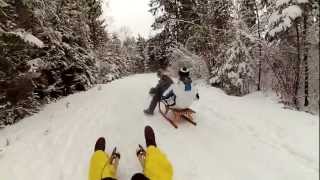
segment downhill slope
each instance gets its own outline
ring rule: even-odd
[[[43,111],[12,126],[0,130],[0,180],[87,180],[88,164],[96,139],[101,136],[107,137],[107,150],[110,152],[114,146],[117,146],[122,155],[118,174],[119,180],[129,180],[132,174],[141,170],[135,155],[135,151],[138,144],[144,144],[143,131],[145,125],[151,125],[155,130],[159,146],[173,163],[175,174],[175,180],[313,180],[319,179],[319,122],[318,117],[306,113],[283,109],[275,100],[260,93],[255,93],[242,98],[227,96],[220,90],[203,85],[199,89],[201,100],[195,103],[193,108],[198,112],[196,116],[197,128],[188,123],[181,122],[177,131],[157,113],[152,117],[145,116],[141,111],[148,105],[150,98],[147,92],[156,82],[156,77],[153,73],[133,76],[94,88],[89,91],[73,95],[45,107]]]

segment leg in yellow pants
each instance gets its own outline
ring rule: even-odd
[[[119,161],[119,158],[112,158],[104,151],[105,149],[105,142],[104,138],[99,138],[97,142],[95,147],[95,151],[91,158],[89,172],[89,180],[116,180],[116,174]]]
[[[145,129],[145,137],[147,148],[146,152],[140,144],[137,153],[138,159],[143,169],[143,174],[139,173],[135,174],[132,178],[131,180],[172,180],[173,178],[173,168],[170,162],[167,158],[165,154],[158,148],[156,144],[155,137],[153,129],[149,126],[148,125]]]

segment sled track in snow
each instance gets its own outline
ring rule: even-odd
[[[150,98],[148,94],[149,88],[156,84],[156,74],[142,74],[125,78],[106,85],[100,85],[88,91],[72,95],[57,102],[46,106],[43,111],[12,126],[0,130],[0,179],[27,180],[68,180],[72,179],[87,180],[88,164],[96,139],[101,136],[106,137],[107,145],[107,151],[111,152],[115,145],[122,154],[118,174],[119,180],[128,180],[134,172],[142,171],[134,153],[138,144],[144,144],[143,131],[145,125],[151,125],[155,130],[158,144],[172,162],[174,169],[175,180],[186,180],[191,179],[210,180],[214,179],[225,180],[235,179],[240,180],[254,179],[265,180],[300,180],[304,179],[315,180],[319,178],[319,124],[318,117],[305,113],[282,109],[280,105],[261,94],[257,93],[241,98],[227,96],[220,90],[203,85],[199,88],[201,97],[200,101],[195,103],[192,108],[197,112],[195,118],[197,126],[184,122],[178,124],[179,130],[174,129],[157,111],[153,117],[145,116],[141,111],[148,106]]]

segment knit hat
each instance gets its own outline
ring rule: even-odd
[[[184,67],[183,67],[179,70],[179,74],[180,78],[183,78],[191,76],[190,75],[190,70],[188,68]]]

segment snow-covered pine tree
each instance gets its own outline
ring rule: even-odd
[[[101,0],[88,0],[86,1],[87,5],[87,9],[86,10],[88,18],[88,22],[90,29],[90,37],[92,41],[94,48],[99,48],[97,47],[101,46],[105,45],[108,39],[107,33],[106,30],[106,26],[105,21],[101,18],[102,14],[102,9],[103,1]]]
[[[193,51],[200,55],[206,62],[210,70],[215,69],[217,58],[222,51],[225,46],[229,43],[232,38],[230,37],[228,29],[232,28],[232,17],[233,5],[231,1],[227,0],[214,0],[210,1],[202,0],[198,2],[197,11],[199,16],[201,20],[201,26],[198,26],[193,37],[190,37],[188,45],[186,45],[188,49]]]
[[[162,45],[161,51],[161,56],[162,56],[159,60],[162,65],[165,65],[167,60],[163,60],[169,56],[165,54],[169,52],[171,47],[173,47],[179,44],[185,44],[188,40],[195,32],[196,27],[200,25],[200,19],[196,11],[197,7],[197,1],[193,0],[177,0],[167,1],[155,0],[151,0],[150,5],[151,8],[150,11],[156,18],[153,27],[156,31],[157,30],[161,29],[159,36],[163,37],[163,39],[158,39],[155,37],[155,41]]]
[[[146,45],[146,41],[142,36],[138,35],[136,44],[136,48],[138,59],[138,65],[139,63],[138,67],[140,71],[141,72],[145,72],[146,70],[146,60],[145,53]]]
[[[88,23],[87,16],[87,11],[88,7],[86,5],[86,1],[84,0],[75,1],[69,0],[65,0],[64,2],[60,2],[64,4],[61,6],[62,20],[63,25],[61,31],[66,33],[68,38],[72,38],[74,42],[75,42],[79,45],[86,48],[91,48],[90,27]]]
[[[169,58],[172,50],[172,47],[176,46],[175,42],[173,40],[170,35],[170,31],[164,30],[163,31],[153,37],[154,38],[149,39],[147,43],[148,45],[147,53],[148,57],[148,65],[151,71],[156,71],[157,69],[167,67],[167,66],[169,62],[168,56]]]
[[[259,91],[263,88],[261,87],[262,71],[262,44],[261,46],[260,42],[262,39],[262,31],[263,27],[261,17],[263,10],[258,8],[262,6],[259,6],[259,1],[253,0],[239,0],[235,2],[238,4],[238,14],[244,23],[242,24],[247,27],[245,27],[246,33],[251,35],[255,37],[257,40],[253,41],[249,41],[245,42],[245,43],[247,47],[251,47],[255,46],[250,53],[254,58],[255,56],[256,64],[255,62],[256,70],[256,78],[257,90]]]
[[[233,40],[231,42],[217,58],[217,63],[215,67],[212,72],[212,78],[209,80],[212,85],[220,87],[225,90],[228,94],[232,95],[241,96],[250,93],[250,85],[252,84],[254,77],[254,62],[253,57],[251,53],[252,47],[248,46],[250,40],[247,34],[244,34],[245,29],[246,25],[244,20],[243,22],[240,15],[239,17],[235,18],[233,24],[233,28],[228,32],[233,36]]]
[[[176,1],[172,1],[150,0],[150,13],[155,16],[155,20],[152,26],[153,29],[160,32],[152,38],[148,40],[148,48],[147,52],[149,61],[148,64],[150,70],[154,71],[161,67],[166,67],[168,64],[168,58],[170,54],[170,48],[176,44],[176,35],[177,33],[175,28],[175,23],[172,23],[172,19],[176,19],[176,5],[175,7]]]
[[[112,38],[111,38],[109,46],[110,46],[111,50],[117,52],[115,53],[120,53],[121,51],[121,41],[118,36],[118,35],[114,33],[112,36]]]
[[[100,74],[101,80],[99,80],[103,83],[106,83],[119,78],[123,76],[128,75],[132,73],[135,73],[136,67],[135,63],[136,47],[136,43],[134,38],[132,37],[127,37],[122,43],[118,35],[114,33],[111,38],[106,44],[106,48],[103,49],[102,57],[101,55],[100,58]]]
[[[239,6],[239,14],[245,23],[248,27],[248,28],[252,28],[255,24],[256,26],[257,17],[256,12],[257,14],[256,8],[257,10],[256,0],[238,0],[237,2]]]
[[[96,83],[97,77],[97,59],[110,63],[114,72],[119,76],[130,73],[131,67],[129,60],[125,57],[121,56],[121,43],[119,39],[117,46],[118,53],[112,53],[108,55],[102,53],[108,52],[111,47],[106,44],[109,39],[105,30],[104,22],[100,19],[101,11],[101,1],[97,0],[78,0],[80,1],[69,0],[35,1],[33,0],[1,0],[0,5],[0,87],[0,123],[11,123],[37,110],[40,102],[45,103],[49,101],[72,93],[76,90],[84,90]],[[11,97],[21,97],[18,92],[23,92],[20,86],[15,86],[19,80],[20,75],[25,75],[18,72],[18,67],[25,65],[23,64],[32,65],[31,71],[37,73],[38,77],[31,77],[32,81],[25,81],[34,83],[37,87],[25,98],[7,98],[8,92]],[[9,101],[16,101],[17,107],[8,106]],[[101,57],[109,58],[108,61],[104,61]]]
[[[176,0],[175,4],[176,8],[176,19],[172,20],[176,27],[176,36],[177,42],[181,44],[185,44],[189,37],[193,35],[195,30],[200,23],[200,19],[197,12],[196,13],[197,7],[198,5],[196,0]]]
[[[142,61],[142,60],[138,52],[137,47],[137,42],[135,38],[136,37],[131,37],[129,36],[123,41],[122,46],[122,51],[128,56],[126,57],[132,61],[132,72],[135,73],[139,73],[143,72],[142,65],[140,65]]]

